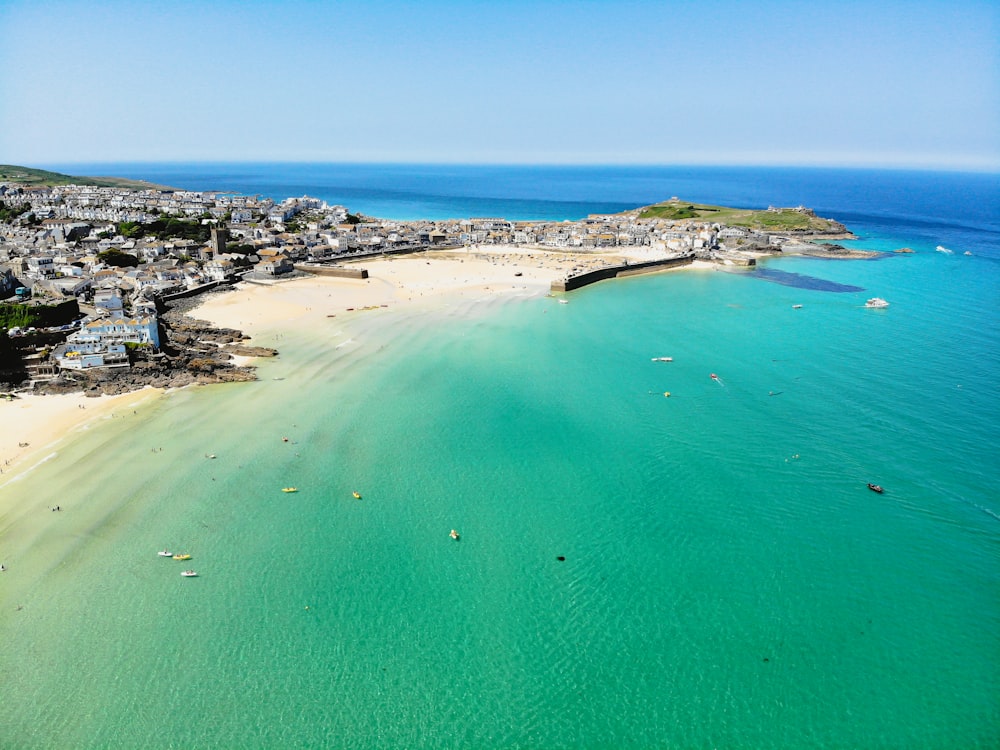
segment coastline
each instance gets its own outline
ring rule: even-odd
[[[541,296],[549,294],[551,283],[570,273],[617,264],[628,258],[634,260],[645,256],[627,256],[621,253],[562,253],[510,246],[473,246],[465,249],[434,251],[411,255],[388,256],[345,263],[347,268],[365,268],[370,274],[365,280],[318,276],[265,283],[242,282],[229,294],[213,295],[191,311],[192,315],[218,326],[237,328],[249,334],[254,344],[260,344],[259,337],[291,323],[316,322],[323,319],[363,314],[377,307],[394,309],[432,305],[445,306],[458,301],[467,302],[498,295]],[[697,261],[684,268],[699,270],[714,267],[712,263]]]
[[[114,396],[88,396],[83,393],[53,394],[28,394],[0,400],[0,421],[4,426],[0,439],[0,490],[42,462],[66,440],[73,439],[94,423],[114,417],[117,411],[133,409],[164,394],[163,389],[147,388]],[[0,509],[6,503],[0,502]]]
[[[646,253],[566,253],[510,246],[473,246],[462,249],[373,258],[349,262],[345,266],[368,269],[369,277],[363,280],[314,275],[271,282],[242,282],[227,293],[208,295],[187,311],[190,316],[207,321],[216,327],[239,329],[251,337],[251,344],[259,345],[263,336],[277,334],[287,326],[316,325],[329,319],[363,315],[377,308],[415,311],[428,307],[447,307],[456,303],[471,304],[498,296],[543,296],[549,293],[551,283],[571,273],[648,258]],[[132,409],[162,397],[172,389],[148,387],[122,394],[95,396],[81,392],[61,394],[19,394],[11,400],[0,400],[0,418],[5,426],[0,439],[0,490],[47,458],[65,440],[72,439],[92,424],[112,417],[116,410]],[[252,365],[256,358],[233,355],[234,366]],[[697,260],[683,269],[706,270],[715,264]]]

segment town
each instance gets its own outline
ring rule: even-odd
[[[400,221],[369,218],[309,196],[278,201],[229,193],[71,185],[51,187],[0,183],[0,310],[9,309],[0,324],[0,339],[20,339],[8,359],[20,357],[25,369],[20,374],[35,382],[67,372],[97,369],[129,369],[137,359],[154,360],[162,348],[164,304],[242,280],[264,283],[306,273],[335,273],[341,262],[367,257],[476,246],[513,246],[585,256],[619,252],[637,266],[699,258],[749,266],[758,254],[780,252],[787,243],[801,243],[801,232],[776,233],[695,218],[643,217],[641,209],[613,215],[593,215],[577,221],[512,221],[500,218],[474,218],[437,221]],[[830,235],[846,233],[844,226],[829,221]],[[808,208],[767,210],[813,215]],[[603,259],[587,267],[590,272],[611,262]],[[675,198],[665,204],[683,205]]]

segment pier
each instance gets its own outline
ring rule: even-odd
[[[549,289],[553,292],[568,292],[602,280],[657,272],[671,269],[691,264],[694,259],[694,254],[685,254],[679,256],[649,261],[616,265],[568,276],[564,279],[552,281]]]

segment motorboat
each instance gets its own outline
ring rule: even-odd
[[[282,491],[286,493],[294,493],[298,491],[297,487],[284,487],[286,488],[282,488]]]
[[[884,298],[874,297],[867,300],[865,304],[865,308],[885,308],[889,306],[889,304]]]
[[[657,362],[672,362],[674,358],[670,357],[655,357],[650,359],[652,360],[650,361]]]
[[[180,561],[192,559],[192,555],[184,553],[185,554],[177,554],[173,555],[173,559]]]
[[[568,304],[568,300],[563,299],[559,299],[559,304]]]
[[[356,491],[353,491],[352,494],[355,499],[361,499],[362,497],[360,493]]]
[[[171,558],[173,557],[173,553],[165,549],[163,550],[158,552],[158,556],[166,558]]]
[[[880,494],[884,492],[884,488],[877,484],[867,483],[867,487],[872,491]]]
[[[937,245],[935,250],[944,254],[949,254],[950,256],[954,252],[950,249],[940,245]]]
[[[449,535],[452,539],[456,541],[460,539],[460,534],[454,529],[452,529],[449,534]]]
[[[801,304],[795,304],[791,306],[794,309],[800,309],[804,306]]]
[[[186,571],[182,571],[180,575],[183,577],[197,577],[198,574],[193,570],[184,570]]]

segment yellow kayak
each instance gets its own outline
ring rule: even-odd
[[[287,487],[282,489],[283,492],[288,493],[293,493],[298,491],[299,490],[295,487]]]
[[[173,556],[174,561],[175,560],[187,560],[191,559],[192,556],[189,554],[177,554]]]

